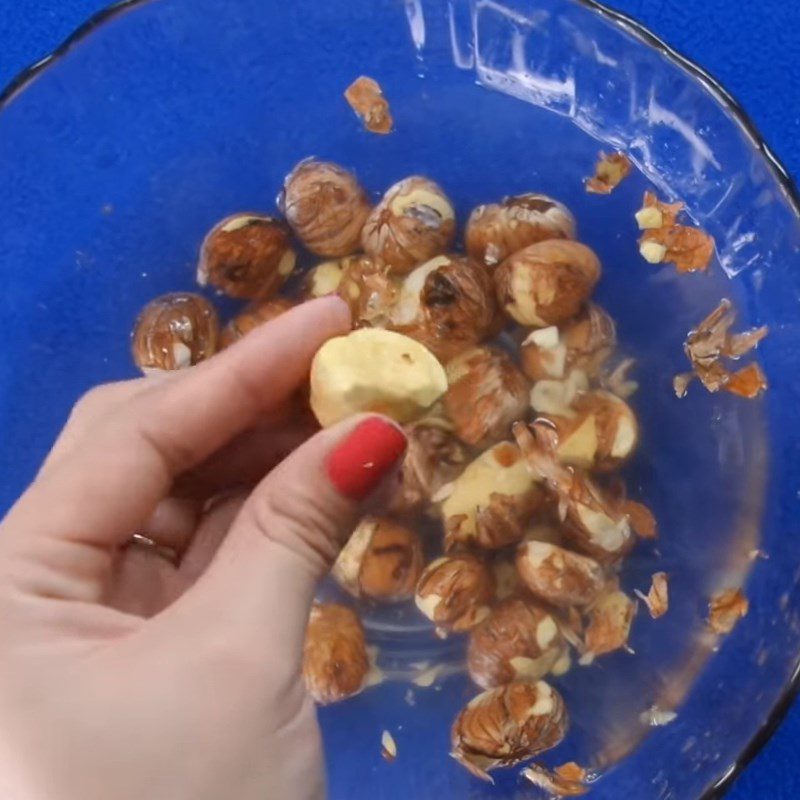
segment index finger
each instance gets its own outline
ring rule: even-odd
[[[93,431],[83,437],[36,480],[7,517],[3,539],[13,543],[15,538],[48,537],[96,547],[121,544],[146,520],[178,475],[201,462],[251,425],[261,414],[285,401],[308,374],[313,355],[326,340],[350,329],[350,313],[345,303],[335,297],[326,297],[297,307],[256,330],[226,351],[170,380],[159,381],[99,419]]]

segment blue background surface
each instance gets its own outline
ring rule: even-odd
[[[795,177],[800,177],[800,3],[775,0],[748,3],[725,0],[614,0],[613,6],[639,19],[665,40],[711,71],[744,106],[781,160]],[[0,87],[13,78],[23,67],[45,55],[85,19],[108,4],[102,0],[19,0],[15,3],[5,0],[0,19]],[[739,781],[729,796],[733,800],[768,797],[778,800],[800,797],[800,763],[796,754],[800,736],[800,706],[795,707],[777,734]]]

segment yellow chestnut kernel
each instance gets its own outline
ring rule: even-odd
[[[427,349],[413,339],[394,332],[376,328],[364,328],[326,342],[314,357],[311,370],[311,407],[320,422],[325,428],[355,414],[368,412],[383,413],[401,423],[410,422],[418,418],[443,395],[447,388],[447,379],[443,367]]]

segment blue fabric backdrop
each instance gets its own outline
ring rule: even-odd
[[[707,68],[740,100],[777,154],[796,178],[800,178],[800,4],[795,0],[761,0],[757,3],[738,0],[610,0],[611,5],[639,19],[665,40]],[[12,79],[19,70],[43,56],[88,17],[108,4],[101,0],[4,0],[0,18],[0,87]],[[729,796],[733,800],[764,798],[781,800],[800,797],[800,759],[796,756],[800,741],[800,705],[795,706],[779,731],[737,783]]]

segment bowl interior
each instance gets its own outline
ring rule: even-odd
[[[197,247],[216,220],[239,209],[271,211],[283,177],[298,160],[312,154],[351,166],[374,196],[402,176],[425,173],[447,189],[463,223],[472,206],[531,189],[558,197],[577,215],[581,239],[598,252],[606,270],[597,297],[618,321],[623,350],[636,358],[640,389],[633,401],[644,432],[643,447],[627,474],[633,495],[650,503],[660,522],[661,540],[639,546],[622,573],[625,588],[646,590],[654,570],[670,573],[672,601],[668,616],[655,623],[640,612],[631,642],[635,655],[620,653],[558,679],[573,717],[572,735],[546,762],[575,760],[605,774],[592,788],[595,797],[697,798],[730,770],[784,691],[799,653],[797,550],[788,535],[797,527],[797,454],[788,433],[797,429],[800,380],[791,368],[800,341],[796,320],[800,226],[790,199],[753,139],[712,87],[610,17],[578,0],[432,3],[356,0],[345,6],[297,0],[290,10],[271,0],[227,0],[223,16],[215,0],[154,0],[137,4],[108,20],[6,102],[0,117],[0,263],[4,288],[0,301],[6,334],[0,366],[1,506],[5,508],[26,485],[77,395],[98,382],[130,377],[129,332],[139,307],[161,292],[192,288]],[[479,785],[447,757],[450,720],[475,690],[455,667],[428,689],[408,682],[422,662],[460,663],[463,642],[438,643],[409,608],[367,611],[368,626],[388,680],[345,704],[322,711],[333,797],[529,797],[514,770],[499,775],[495,786]],[[707,395],[696,387],[680,402],[671,391],[672,376],[685,369],[684,336],[724,296],[734,300],[743,326],[767,322],[773,333],[758,353],[772,384],[763,402]],[[645,264],[638,255],[634,217],[646,188],[686,201],[691,215],[717,237],[719,259],[707,274],[683,276]],[[341,97],[346,84],[362,73],[378,78],[393,108],[397,132],[382,138],[364,132]],[[752,612],[723,642],[709,636],[704,621],[711,593],[745,583]],[[640,169],[611,196],[589,196],[582,187],[602,147],[626,149]],[[652,730],[640,716],[653,705],[679,714],[670,725]],[[379,758],[381,731],[392,730],[400,753],[391,766]]]

